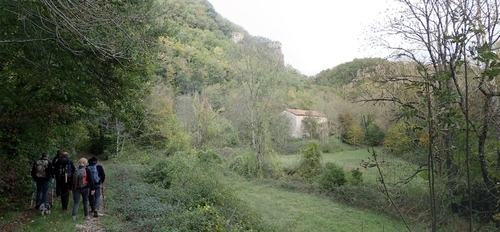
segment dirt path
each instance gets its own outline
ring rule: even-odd
[[[102,232],[106,231],[103,227],[99,219],[100,217],[105,216],[106,216],[105,211],[103,199],[101,198],[101,208],[99,211],[99,217],[96,218],[91,216],[91,220],[85,220],[85,224],[76,224],[76,228],[77,228],[79,232]],[[88,160],[94,155],[90,154],[78,153],[77,156],[78,158],[84,157]],[[103,185],[103,189],[101,193],[101,197],[105,197],[104,196],[106,185],[106,181]],[[106,167],[103,163],[99,161],[98,163],[102,166],[105,171],[106,171]]]
[[[102,232],[106,231],[102,226],[101,221],[100,223],[99,217],[97,218],[91,217],[91,219],[89,220],[85,220],[85,223],[83,224],[77,224],[75,225],[79,232]],[[105,216],[105,214],[100,213],[100,217]]]

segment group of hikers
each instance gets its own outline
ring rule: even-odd
[[[80,201],[81,197],[83,201],[84,215],[86,220],[90,219],[90,214],[93,214],[93,217],[99,217],[98,212],[100,208],[101,200],[101,187],[105,180],[105,173],[103,167],[98,164],[98,158],[94,156],[88,160],[85,158],[80,158],[77,163],[78,167],[76,168],[67,151],[58,150],[56,156],[50,162],[48,153],[43,153],[40,159],[36,160],[32,168],[31,175],[36,184],[36,209],[43,207],[47,204],[47,196],[50,182],[53,177],[55,181],[56,197],[60,196],[62,207],[62,212],[67,214],[69,198],[72,192],[74,202],[72,210],[72,217],[75,221],[77,214]],[[90,204],[91,212],[88,211],[88,204]]]

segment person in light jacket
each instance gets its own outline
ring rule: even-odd
[[[91,171],[86,168],[88,162],[86,158],[82,158],[78,160],[78,167],[73,174],[73,199],[74,201],[72,215],[73,220],[76,220],[77,213],[80,202],[80,196],[83,200],[84,215],[86,220],[90,219],[88,208],[88,200],[89,196],[92,196],[95,192],[95,186],[93,180]],[[80,182],[78,172],[83,169],[85,171],[86,175],[85,179],[80,187]]]

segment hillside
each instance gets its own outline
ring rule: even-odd
[[[239,196],[256,197],[251,192],[263,183],[274,183],[270,195],[312,199],[314,205],[329,204],[310,196],[326,197],[333,204],[340,203],[349,205],[349,211],[368,210],[396,220],[408,219],[406,225],[451,231],[466,224],[471,228],[497,228],[498,217],[499,147],[500,130],[497,86],[498,68],[497,40],[484,41],[484,47],[470,46],[467,41],[486,38],[477,34],[495,31],[475,27],[494,17],[487,12],[498,12],[496,3],[467,6],[429,2],[439,13],[456,12],[459,16],[441,15],[445,19],[471,14],[467,7],[483,9],[484,16],[468,15],[464,28],[443,32],[439,24],[408,31],[404,29],[421,26],[422,19],[437,17],[412,8],[424,3],[402,6],[406,11],[393,13],[403,19],[384,28],[413,41],[395,48],[398,54],[390,59],[360,58],[331,68],[309,78],[285,63],[280,43],[248,32],[219,15],[207,0],[29,1],[0,0],[0,112],[0,170],[10,170],[0,177],[0,216],[16,224],[11,218],[22,214],[21,220],[35,220],[33,226],[51,227],[30,212],[25,201],[32,195],[33,181],[27,172],[44,151],[53,157],[58,149],[68,151],[74,161],[83,153],[95,155],[109,164],[109,172],[116,180],[109,183],[109,209],[114,215],[102,227],[117,231],[158,230],[203,231],[275,231],[277,216],[270,223],[250,203]],[[364,181],[356,162],[347,167],[332,157],[322,163],[322,155],[366,148],[369,153],[359,163],[360,168],[377,168],[378,174],[370,175],[370,182]],[[303,137],[297,139],[289,133],[295,123],[280,114],[286,109],[315,110],[326,116],[324,122],[307,115],[300,121]],[[235,176],[257,184],[240,193],[232,188]],[[70,224],[63,215],[56,214],[58,223],[58,229]],[[283,157],[299,159],[294,165],[282,166]],[[413,184],[415,177],[425,181],[428,191]],[[25,221],[27,231],[34,228]],[[314,220],[314,214],[303,214]]]

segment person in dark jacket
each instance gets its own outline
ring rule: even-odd
[[[54,166],[55,169],[56,183],[59,183],[59,187],[62,207],[63,213],[68,213],[68,206],[69,198],[73,185],[73,180],[72,176],[74,171],[76,170],[75,166],[72,161],[69,157],[69,152],[62,152],[62,156],[58,158],[58,162]]]
[[[83,200],[83,204],[85,219],[88,220],[90,219],[88,208],[88,197],[94,195],[95,191],[95,186],[93,182],[92,173],[86,167],[88,163],[87,158],[82,158],[78,160],[78,166],[77,170],[73,174],[73,197],[74,203],[72,213],[72,217],[75,221],[77,213],[80,202],[80,195]],[[79,186],[77,176],[78,169],[84,169],[86,173],[86,184],[82,186]]]
[[[53,174],[56,174],[58,169],[59,169],[59,160],[63,155],[63,150],[59,150],[61,149],[57,150],[56,156],[52,159],[52,164],[54,168],[53,170]],[[56,196],[60,196],[61,195],[61,191],[59,182],[58,178],[55,178]]]
[[[101,187],[103,184],[105,180],[105,174],[104,170],[102,166],[98,164],[98,158],[94,155],[89,161],[89,165],[87,168],[92,171],[93,169],[92,174],[94,178],[95,191],[94,195],[90,196],[89,197],[90,204],[91,208],[91,212],[92,212],[94,217],[98,217],[98,212],[100,207],[101,201]],[[96,173],[98,175],[94,176]]]
[[[39,208],[41,204],[47,203],[47,194],[52,174],[51,171],[53,170],[52,163],[48,159],[48,153],[43,153],[41,158],[34,162],[31,172],[31,176],[36,183],[36,208]]]

